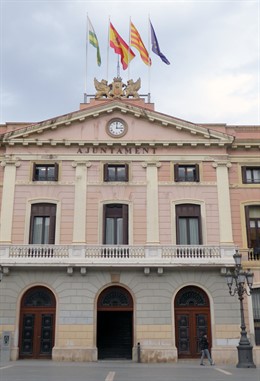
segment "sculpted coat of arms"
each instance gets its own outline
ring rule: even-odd
[[[123,83],[121,77],[116,77],[118,78],[114,78],[113,82],[110,84],[108,84],[108,81],[103,79],[99,82],[95,77],[94,82],[95,88],[96,90],[95,99],[99,99],[104,97],[107,98],[111,99],[116,98],[127,98],[131,97],[135,98],[139,98],[138,90],[139,90],[141,86],[141,82],[140,78],[135,82],[131,79],[127,81],[127,85]]]

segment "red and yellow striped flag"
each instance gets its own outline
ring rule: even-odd
[[[127,69],[128,65],[130,62],[135,56],[135,54],[121,37],[118,33],[113,26],[111,22],[110,23],[109,35],[110,43],[110,47],[114,48],[115,53],[119,54],[121,57],[121,61],[123,69],[123,70]]]
[[[152,63],[147,50],[144,45],[139,33],[132,22],[130,22],[130,45],[134,47],[139,51],[141,58],[146,65],[150,66]]]

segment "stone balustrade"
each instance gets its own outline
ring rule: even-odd
[[[235,247],[231,246],[226,247],[220,246],[216,246],[200,245],[196,246],[168,245],[149,246],[121,245],[111,246],[113,245],[0,245],[0,265],[9,267],[14,266],[19,266],[23,267],[30,266],[96,266],[128,266],[132,267],[153,266],[179,266],[177,265],[215,267],[234,266],[233,254],[235,253]]]

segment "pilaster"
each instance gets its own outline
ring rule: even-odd
[[[232,224],[231,213],[230,195],[229,186],[228,170],[231,166],[231,163],[225,160],[221,161],[218,161],[212,164],[215,169],[216,167],[217,185],[218,196],[219,218],[220,240],[221,245],[233,244]]]
[[[147,188],[147,244],[159,244],[159,221],[158,188],[158,168],[162,165],[157,162],[146,162],[141,165],[146,168]]]
[[[18,161],[11,159],[6,159],[1,162],[1,164],[4,168],[3,189],[2,196],[2,200],[0,222],[0,243],[11,243],[12,230],[13,214],[14,200],[15,188],[16,172],[16,168],[20,166],[20,164]]]
[[[73,236],[73,243],[85,243],[86,237],[86,208],[87,186],[87,168],[91,166],[91,163],[84,161],[79,161],[71,163],[75,170],[75,190],[74,209],[74,213]]]

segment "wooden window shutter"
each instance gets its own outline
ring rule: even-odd
[[[107,205],[103,205],[103,222],[102,237],[102,243],[105,244],[106,236],[105,229],[106,231],[106,215]]]
[[[59,167],[58,163],[55,163],[54,166],[54,181],[58,181],[59,173]]]
[[[245,214],[246,224],[247,236],[247,240],[248,248],[251,248],[252,244],[251,243],[250,224],[250,215],[249,217],[250,206],[245,206]],[[245,168],[244,166],[243,168]]]
[[[244,166],[240,169],[242,169],[242,183],[245,183],[243,184],[247,183],[246,172],[247,167]]]
[[[33,167],[32,180],[35,181],[37,180],[36,175],[36,163],[33,163]]]
[[[198,164],[195,164],[195,180],[196,182],[200,182],[199,166]]]
[[[128,205],[124,204],[122,206],[123,227],[123,243],[124,245],[128,244]]]
[[[128,182],[129,180],[129,165],[127,164],[125,164],[125,181]]]
[[[174,181],[176,182],[180,181],[179,180],[178,172],[179,164],[175,164],[174,167]]]
[[[104,164],[104,174],[103,172],[104,177],[104,181],[107,182],[108,180],[108,164]]]

